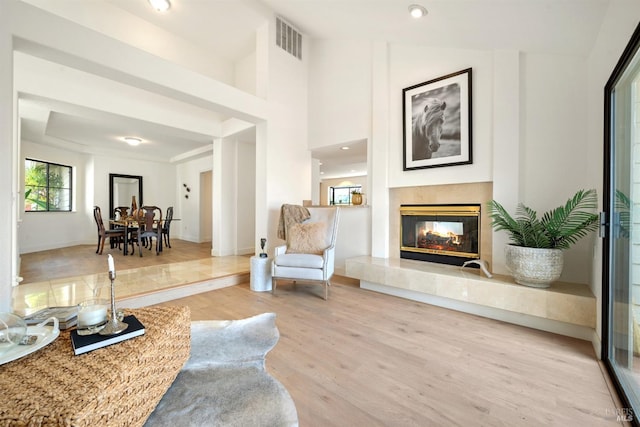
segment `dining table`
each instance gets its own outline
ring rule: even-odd
[[[114,226],[124,228],[124,242],[123,255],[128,255],[128,248],[130,231],[140,228],[140,223],[144,221],[142,221],[133,217],[127,217],[129,218],[111,219],[110,218],[109,223]],[[154,223],[157,227],[161,229],[163,220],[154,219]],[[159,253],[163,250],[162,238],[160,235],[159,242]],[[134,250],[132,254],[135,252]]]

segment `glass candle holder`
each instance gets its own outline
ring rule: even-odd
[[[0,355],[14,347],[17,346],[26,334],[27,330],[27,326],[22,318],[12,313],[2,312],[4,313],[0,313]]]
[[[108,320],[107,311],[110,303],[104,299],[90,299],[80,303],[78,306],[78,310],[77,331],[78,335],[89,335],[97,333],[104,328]]]

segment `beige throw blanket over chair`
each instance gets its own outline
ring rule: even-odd
[[[303,221],[293,220],[287,222],[287,218],[283,218],[285,210],[283,205],[280,222],[286,235],[286,244],[275,248],[274,260],[272,262],[272,293],[275,293],[277,281],[282,279],[323,284],[324,288],[324,299],[328,299],[328,289],[334,270],[335,247],[339,218],[339,208],[333,207],[313,207],[305,208],[309,213],[309,218]],[[278,232],[280,236],[280,226]]]

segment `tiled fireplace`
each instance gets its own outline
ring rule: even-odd
[[[389,238],[390,258],[401,258],[402,228],[400,210],[402,206],[414,205],[439,206],[447,205],[451,206],[474,205],[479,207],[479,227],[477,241],[477,248],[473,250],[465,250],[466,253],[478,253],[480,258],[488,262],[490,268],[492,263],[492,233],[490,219],[487,214],[486,203],[492,199],[492,184],[489,182],[439,185],[404,187],[390,189],[389,212],[390,223]]]

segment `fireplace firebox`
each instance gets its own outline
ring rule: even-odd
[[[456,203],[447,205],[400,205],[401,220],[400,258],[442,263],[453,265],[461,265],[466,261],[480,258],[479,247],[480,213],[480,204],[461,205]]]

